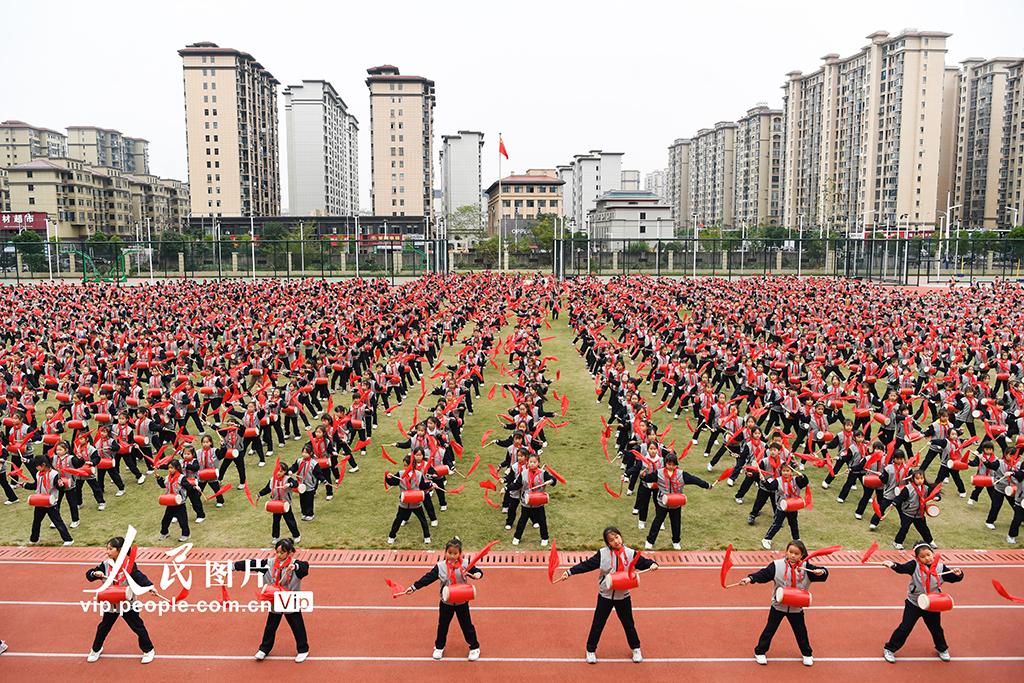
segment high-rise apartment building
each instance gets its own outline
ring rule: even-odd
[[[60,158],[68,156],[68,144],[66,135],[54,130],[32,126],[22,121],[11,120],[0,123],[0,136],[3,145],[0,149],[0,165],[6,166],[28,162],[37,157],[47,157]]]
[[[183,60],[187,144],[192,214],[209,216],[278,216],[281,212],[280,164],[279,157],[277,92],[278,81],[249,54],[230,48],[221,48],[210,42],[199,42],[177,51]]]
[[[750,227],[779,225],[782,187],[782,160],[784,140],[783,111],[770,109],[766,104],[759,104],[736,122],[735,147],[733,217],[727,220],[734,228],[743,225]]]
[[[479,208],[483,217],[482,152],[484,144],[484,133],[474,131],[458,131],[458,134],[442,136],[442,145],[439,157],[441,193],[441,213],[447,219],[462,206],[474,206]]]
[[[677,232],[685,229],[690,223],[691,213],[690,209],[689,182],[690,172],[689,168],[690,160],[690,139],[684,138],[675,139],[669,147],[669,156],[666,180],[666,199],[672,209],[672,216]]]
[[[667,199],[666,182],[668,173],[667,169],[660,169],[647,173],[644,177],[644,189],[653,193],[663,199]]]
[[[701,129],[690,139],[689,187],[690,213],[696,216],[697,223],[707,228],[717,226],[724,230],[732,228],[733,222],[735,195],[735,159],[737,124],[733,122],[719,122],[711,129]]]
[[[641,189],[641,173],[637,170],[623,170],[621,173],[620,189],[625,191],[634,192],[639,192]]]
[[[83,161],[91,166],[110,167],[129,173],[149,174],[148,140],[124,136],[120,131],[89,126],[68,126],[67,131],[68,157]]]
[[[622,153],[592,150],[587,154],[576,155],[568,167],[562,166],[558,167],[559,177],[567,183],[566,188],[571,182],[571,191],[566,190],[565,195],[571,195],[571,203],[566,204],[566,215],[575,222],[577,231],[584,231],[586,218],[596,205],[596,199],[608,191],[621,189],[622,177]]]
[[[1008,66],[1009,73],[1006,89],[1006,121],[1004,125],[1007,162],[1006,185],[1006,211],[1011,222],[1015,227],[1024,224],[1024,201],[1022,183],[1024,179],[1024,59]]]
[[[301,85],[290,85],[284,89],[288,165],[289,212],[296,216],[318,215],[339,216],[357,215],[359,207],[358,160],[358,122],[331,84],[321,80],[303,80]]]
[[[841,230],[900,224],[914,231],[931,230],[936,220],[945,73],[946,33],[909,30],[891,38],[884,30],[867,36],[871,43],[850,57],[842,58],[835,53],[824,56],[824,64],[814,73],[790,72],[784,89],[785,115],[785,156],[783,225],[796,226],[801,215],[805,225]]]
[[[397,66],[384,65],[368,69],[366,83],[370,91],[372,191],[374,216],[433,216],[433,178],[432,174],[433,114],[435,103],[434,81],[418,76],[401,75]]]
[[[958,79],[959,95],[957,102],[957,140],[953,203],[963,205],[958,213],[964,227],[974,230],[1010,229],[1013,216],[1007,213],[1007,176],[1009,160],[1008,120],[1007,101],[1010,67],[1019,62],[1020,58],[997,58],[986,60],[975,58],[962,61]]]

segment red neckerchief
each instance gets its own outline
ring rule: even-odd
[[[531,491],[535,486],[534,482],[535,476],[539,476],[540,480],[540,484],[537,484],[537,486],[543,486],[544,484],[543,471],[538,468],[537,470],[527,470],[528,478],[528,486]]]
[[[281,581],[283,577],[285,569],[286,569],[290,566],[292,558],[288,557],[282,564],[276,557],[275,559],[271,573],[271,577],[273,580],[273,585],[281,586]]]
[[[456,572],[460,569],[462,562],[462,557],[454,564],[447,560],[447,557],[445,560],[447,568],[449,585],[453,585],[457,583],[457,576]]]
[[[930,593],[932,592],[930,588],[931,581],[930,577],[934,577],[937,590],[940,586],[939,578],[937,573],[938,563],[938,558],[936,557],[934,564],[931,566],[926,565],[919,560],[915,560],[918,562],[922,577],[925,583],[925,592]]]
[[[782,478],[781,483],[783,487],[783,493],[786,498],[799,496],[799,488],[793,478],[785,479],[787,478]]]
[[[626,558],[625,546],[620,546],[619,550],[611,550],[616,561],[617,569],[613,569],[613,571],[621,571],[627,568],[629,564]]]
[[[788,581],[790,582],[791,587],[796,587],[798,579],[802,581],[804,570],[800,568],[800,563],[796,565],[792,565],[787,558],[784,562],[784,583]]]
[[[166,481],[168,494],[173,494],[175,493],[174,489],[178,482],[181,476],[180,472],[173,474],[169,474]]]

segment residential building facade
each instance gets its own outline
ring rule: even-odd
[[[567,217],[574,221],[577,231],[584,231],[586,221],[590,212],[595,208],[597,198],[609,191],[621,189],[622,177],[622,153],[592,150],[587,154],[575,155],[568,171],[562,173],[562,180],[572,179],[571,202],[567,210]]]
[[[986,60],[974,58],[962,61],[958,79],[957,140],[953,203],[962,205],[958,214],[965,228],[973,230],[1005,230],[1012,227],[1012,214],[1007,212],[1008,200],[1009,131],[1007,127],[1012,125],[1012,112],[1008,110],[1010,67],[1020,62],[1020,58],[997,58]]]
[[[91,166],[110,167],[129,173],[149,174],[148,140],[124,136],[120,131],[89,126],[68,126],[67,131],[68,158],[80,160]]]
[[[735,158],[737,123],[724,121],[715,124],[714,128],[700,130],[690,140],[689,185],[690,212],[699,226],[707,228],[717,227],[724,231],[733,228],[735,193]]]
[[[303,80],[300,85],[290,85],[284,89],[288,166],[289,212],[296,216],[321,215],[357,215],[359,210],[358,144],[358,121],[330,83],[322,80]]]
[[[749,110],[746,115],[737,121],[735,133],[733,216],[725,219],[734,229],[742,225],[752,228],[759,226],[776,226],[780,224],[781,206],[784,133],[782,110],[771,109],[762,103]]]
[[[1006,211],[1014,227],[1024,224],[1024,201],[1022,183],[1024,179],[1024,59],[1008,66],[1009,73],[1006,91],[1006,110],[1005,139],[1007,153],[1006,192]]]
[[[442,136],[442,144],[439,156],[441,195],[441,213],[447,221],[456,210],[466,206],[476,206],[483,217],[482,164],[482,152],[484,145],[484,133],[475,131],[458,131],[458,134]]]
[[[177,51],[183,61],[191,213],[213,216],[281,215],[281,199],[277,96],[278,80],[249,54],[230,48],[220,48],[215,43],[199,42]]]
[[[434,180],[432,175],[433,143],[433,114],[435,103],[435,86],[433,81],[419,76],[401,75],[397,66],[384,65],[367,69],[369,76],[365,81],[370,93],[371,125],[371,154],[373,210],[375,216],[425,216],[431,219],[434,214],[433,197]]]
[[[634,192],[641,190],[641,175],[639,171],[635,170],[622,170],[621,177],[620,188],[623,190]]]
[[[945,72],[946,41],[950,33],[908,30],[894,37],[882,30],[867,36],[871,43],[852,56],[826,55],[822,66],[812,73],[790,72],[784,90],[786,139],[782,224],[795,227],[802,215],[805,226],[837,233],[900,224],[914,232],[931,231],[936,224]]]
[[[648,173],[644,176],[644,189],[652,192],[656,195],[664,199],[668,199],[667,185],[668,168],[656,170]]]
[[[677,138],[669,148],[669,158],[666,179],[666,198],[672,210],[673,219],[677,233],[687,228],[691,222],[689,188],[690,138]]]
[[[33,126],[23,121],[10,120],[0,123],[0,137],[3,143],[0,165],[5,166],[28,162],[37,157],[51,157],[60,158],[68,156],[68,143],[66,135],[57,131]]]

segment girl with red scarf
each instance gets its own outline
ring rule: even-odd
[[[469,648],[468,661],[476,661],[481,651],[469,610],[469,602],[451,603],[444,600],[444,588],[455,585],[468,583],[468,579],[477,580],[482,577],[482,571],[475,566],[469,568],[470,558],[463,556],[461,540],[456,537],[446,543],[445,557],[404,593],[408,595],[437,581],[441,583],[442,598],[439,604],[439,618],[434,650],[432,656],[434,660],[442,659],[449,628],[453,617],[457,617]]]
[[[308,575],[309,567],[307,562],[294,559],[295,549],[292,539],[286,538],[275,542],[275,556],[273,561],[255,559],[236,561],[233,566],[235,571],[245,571],[246,567],[263,572],[263,585],[291,592],[301,591],[301,580]],[[308,657],[309,649],[306,630],[301,611],[279,612],[272,609],[268,614],[262,642],[255,656],[255,660],[263,660],[271,651],[275,643],[276,633],[283,615],[287,621],[295,637],[297,650],[296,663],[301,663]],[[268,592],[265,588],[264,596]]]
[[[882,563],[897,573],[911,576],[901,624],[897,627],[884,647],[883,653],[887,662],[896,663],[895,654],[904,644],[919,619],[923,619],[932,636],[934,645],[941,660],[947,662],[951,660],[941,624],[941,612],[932,612],[921,609],[918,604],[918,598],[925,594],[941,593],[941,585],[945,582],[960,582],[964,577],[961,569],[948,569],[941,561],[928,543],[920,542],[914,546],[915,559],[900,565],[888,560]]]

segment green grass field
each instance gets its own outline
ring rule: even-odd
[[[583,360],[572,345],[573,334],[564,315],[541,334],[556,337],[544,344],[545,354],[559,358],[546,366],[549,380],[560,370],[560,378],[551,388],[569,397],[568,423],[559,433],[547,427],[548,444],[543,458],[568,481],[552,489],[547,512],[550,534],[560,549],[587,550],[602,546],[601,531],[607,525],[619,526],[631,546],[642,545],[645,532],[638,531],[630,497],[613,498],[604,491],[604,481],[617,492],[621,469],[606,462],[600,443],[601,415],[608,416],[607,403],[595,405],[594,385]],[[346,475],[333,500],[326,503],[322,486],[317,494],[315,521],[299,523],[304,548],[424,548],[415,516],[399,533],[395,546],[386,546],[386,537],[397,508],[397,489],[383,490],[383,472],[396,467],[382,458],[379,449],[399,439],[397,421],[409,428],[419,392],[414,388],[402,407],[382,417],[366,456],[359,457],[360,472]],[[439,526],[431,530],[434,549],[456,534],[472,549],[501,538],[498,549],[511,550],[512,531],[504,530],[504,514],[486,504],[479,482],[488,477],[487,463],[498,464],[502,458],[501,447],[480,448],[481,437],[488,428],[505,437],[496,415],[512,406],[511,395],[503,401],[499,390],[491,402],[485,397],[493,381],[508,382],[489,364],[480,400],[474,400],[475,415],[468,417],[463,433],[464,451],[461,470],[467,470],[477,452],[483,459],[460,495],[449,496],[448,511],[439,513]],[[761,549],[760,541],[771,521],[769,508],[752,528],[745,523],[757,489],[751,489],[743,505],[733,502],[736,490],[723,482],[710,491],[687,488],[688,503],[682,510],[683,550]],[[102,545],[112,536],[123,535],[130,523],[138,529],[140,545],[177,546],[178,527],[173,524],[169,540],[157,542],[163,509],[156,501],[161,492],[152,476],[141,486],[126,477],[127,494],[115,499],[113,484],[107,483],[107,510],[99,512],[88,488],[83,491],[82,525],[72,531],[77,545]],[[840,544],[851,549],[866,549],[876,539],[881,547],[889,547],[898,528],[898,517],[892,510],[877,532],[868,531],[868,518],[858,522],[853,515],[861,491],[854,492],[844,505],[835,502],[844,474],[826,491],[819,486],[828,470],[808,467],[815,510],[800,512],[801,537],[811,547]],[[268,547],[270,540],[271,514],[251,506],[242,491],[232,490],[223,509],[207,503],[206,522],[192,525],[191,542],[200,547]],[[1003,548],[1012,512],[1005,504],[994,532],[983,527],[989,504],[987,494],[971,508],[946,484],[941,516],[929,522],[938,545],[949,548]],[[0,545],[28,545],[32,515],[25,492],[20,492],[21,504],[0,507]],[[711,482],[734,462],[724,458],[710,474],[702,457],[707,433],[682,462],[683,469]],[[665,441],[678,440],[679,451],[691,436],[684,419],[674,420],[663,411],[654,416],[660,430],[673,423]],[[262,488],[270,477],[270,467],[256,468],[256,457],[249,453],[247,467],[252,491]],[[519,550],[541,549],[538,530],[527,528]],[[301,442],[291,441],[274,455],[292,462],[299,456]],[[44,522],[40,545],[60,545],[59,535]],[[671,536],[667,522],[655,548],[671,549]],[[775,538],[779,548],[790,538],[787,524]],[[439,356],[451,362],[459,348],[444,348]],[[226,480],[237,485],[235,468],[229,469]],[[462,479],[455,475],[448,478],[450,489],[458,485]],[[388,448],[389,455],[399,461],[399,449]],[[347,403],[348,396],[335,395],[335,403]],[[919,538],[912,529],[907,544]],[[429,395],[418,412],[424,415]],[[646,398],[657,406],[647,387]]]

